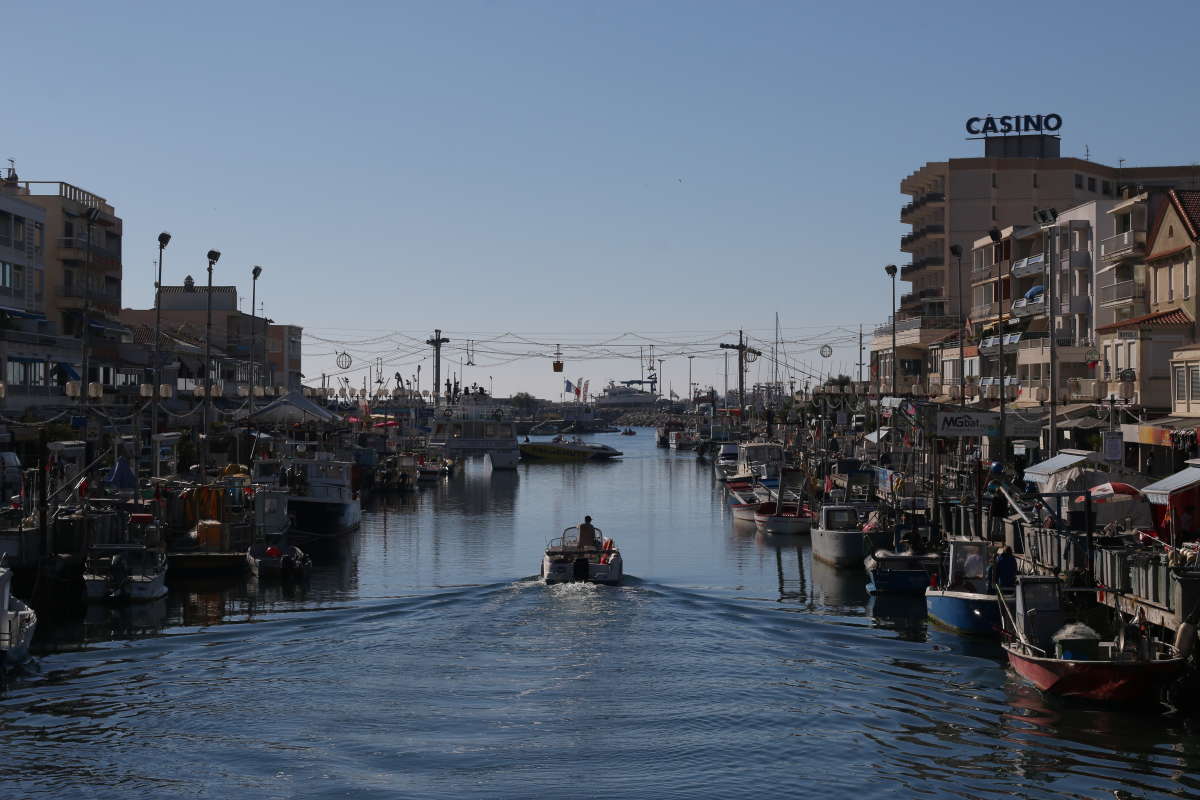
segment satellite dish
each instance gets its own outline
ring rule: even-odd
[[[833,353],[833,350],[831,346],[827,344],[822,345],[819,352],[822,357],[827,358],[831,357]]]

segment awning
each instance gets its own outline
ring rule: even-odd
[[[40,319],[44,320],[46,318],[44,314],[37,312],[32,312],[21,309],[5,306],[0,306],[0,312],[13,317],[29,319]]]
[[[1025,480],[1032,480],[1036,477],[1043,478],[1087,460],[1088,456],[1076,453],[1060,453],[1060,454],[1027,468],[1024,473]]]
[[[32,363],[41,363],[47,360],[44,358],[8,355],[7,359],[11,362]]]
[[[97,329],[110,331],[122,334],[130,334],[131,332],[128,328],[122,325],[102,320],[94,320],[89,320],[89,326]]]
[[[1164,505],[1168,504],[1170,495],[1180,491],[1188,489],[1200,484],[1200,468],[1192,466],[1143,488],[1142,493],[1151,504]]]
[[[66,380],[80,380],[80,376],[79,374],[72,365],[64,362],[58,362],[57,367]]]
[[[1065,420],[1057,423],[1057,429],[1064,429],[1090,430],[1102,427],[1106,427],[1107,423],[1095,417],[1090,417],[1084,416]]]
[[[883,427],[869,434],[864,437],[866,441],[872,444],[878,444],[883,439],[888,437],[892,429],[889,427]]]

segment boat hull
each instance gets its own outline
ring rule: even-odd
[[[812,517],[800,516],[765,516],[756,514],[754,518],[757,530],[762,533],[776,535],[797,535],[810,533],[812,528]]]
[[[1182,672],[1186,660],[1179,658],[1150,661],[1082,661],[1033,656],[1019,652],[1016,646],[1007,643],[1003,646],[1014,670],[1039,689],[1049,694],[1113,703],[1130,703],[1143,700],[1155,700],[1164,686]]]
[[[619,585],[623,579],[623,561],[619,554],[602,564],[583,556],[573,560],[559,557],[544,556],[540,573],[543,582],[549,585],[553,584],[582,582],[609,585]]]
[[[141,577],[129,580],[118,587],[111,586],[106,576],[94,576],[85,575],[83,580],[86,598],[89,602],[148,602],[162,598],[168,593],[165,581],[165,570],[161,573],[153,576]]]
[[[5,669],[17,668],[30,658],[30,648],[37,624],[37,616],[33,609],[22,601],[10,596],[7,609],[0,608],[0,623],[5,627],[0,633],[0,668]]]
[[[513,470],[517,468],[520,458],[520,450],[515,448],[511,450],[497,450],[489,451],[488,456],[493,470]]]
[[[293,528],[312,533],[327,535],[337,535],[357,529],[361,519],[361,505],[357,499],[348,501],[326,501],[292,497],[288,501],[288,512],[292,519]]]
[[[854,567],[861,567],[866,553],[882,545],[885,539],[890,538],[890,532],[877,531],[873,532],[834,530],[813,527],[811,531],[812,539],[812,558],[839,568]]]
[[[892,570],[880,568],[872,569],[868,567],[868,591],[874,594],[888,593],[897,594],[921,595],[928,587],[930,580],[928,570]]]
[[[964,634],[976,636],[997,636],[1001,622],[999,607],[996,595],[928,588],[925,593],[927,613],[932,620],[942,626]]]

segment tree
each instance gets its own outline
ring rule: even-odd
[[[510,402],[515,409],[526,415],[530,415],[537,409],[540,404],[537,398],[526,392],[519,392],[510,397]]]

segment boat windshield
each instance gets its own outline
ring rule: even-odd
[[[824,527],[828,530],[839,530],[844,531],[855,530],[858,526],[858,516],[855,510],[851,508],[826,509]]]

